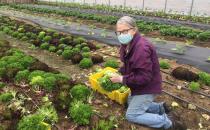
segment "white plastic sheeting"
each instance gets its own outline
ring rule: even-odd
[[[100,4],[114,6],[124,6],[142,10],[142,9],[150,11],[163,11],[165,10],[166,12],[173,13],[185,14],[187,15],[191,13],[193,15],[206,15],[210,16],[210,0],[194,0],[194,3],[192,6],[192,2],[193,0],[38,0],[40,1],[59,2],[63,2],[67,3],[72,2],[84,4],[84,3],[89,4]],[[191,5],[192,7],[192,13],[191,10]],[[166,3],[167,1],[167,5]]]

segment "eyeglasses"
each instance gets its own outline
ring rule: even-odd
[[[130,29],[120,31],[116,31],[115,34],[118,36],[122,34],[127,34],[129,30],[134,29],[132,28],[128,28]]]

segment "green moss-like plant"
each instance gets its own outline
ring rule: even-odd
[[[0,68],[0,76],[1,78],[5,77],[6,73],[6,68]]]
[[[24,66],[19,63],[20,62],[14,62],[16,63],[12,63],[8,65],[7,64],[7,69],[5,70],[7,70],[6,74],[9,79],[10,79],[14,78],[17,72],[23,70],[24,70]]]
[[[8,92],[1,94],[0,95],[0,102],[8,102],[13,99],[13,97],[12,93]]]
[[[60,86],[64,84],[67,84],[69,80],[70,79],[66,76],[62,74],[47,73],[43,71],[37,71],[39,70],[32,72],[28,77],[28,79],[30,83],[30,85],[31,85],[36,88],[36,87],[40,87],[43,88],[48,91],[52,91],[56,86]]]
[[[73,51],[73,55],[78,54],[80,53],[80,49],[78,48],[73,48],[72,51]]]
[[[62,54],[63,58],[66,59],[70,59],[73,55],[73,51],[71,50],[64,50]]]
[[[85,69],[89,68],[93,66],[93,63],[91,59],[89,58],[84,58],[80,61],[79,66],[79,67]]]
[[[32,39],[37,39],[37,35],[33,33],[32,33],[30,37]]]
[[[32,72],[31,72],[29,76],[28,77],[28,81],[31,81],[33,77],[39,76],[44,77],[45,72],[43,71],[37,70]]]
[[[38,36],[38,37],[41,41],[45,36],[47,34],[43,31],[41,31]]]
[[[80,50],[81,50],[81,44],[78,44],[74,47],[77,48]]]
[[[84,47],[89,45],[86,43],[81,43],[81,47],[83,48]]]
[[[96,49],[100,49],[101,47],[101,45],[96,45]]]
[[[3,30],[4,34],[5,32],[7,35],[10,30],[10,28],[6,27],[4,27]]]
[[[82,54],[83,58],[90,58],[91,55],[90,52],[83,52]]]
[[[69,44],[70,42],[71,40],[72,42],[72,37],[71,36],[67,36],[69,37],[61,38],[59,41],[59,43],[62,44]]]
[[[48,44],[50,43],[42,43],[40,46],[41,49],[48,50],[50,45]]]
[[[74,38],[73,41],[74,43],[79,44],[86,42],[86,41],[87,40],[82,37],[76,37],[78,38]]]
[[[50,36],[45,36],[43,39],[44,42],[48,42],[52,40],[52,37]]]
[[[52,105],[50,105],[46,104],[48,105],[44,105],[39,109],[38,109],[36,113],[39,114],[43,115],[45,118],[44,120],[48,123],[50,124],[58,122],[58,117],[57,113],[55,109]]]
[[[39,87],[43,88],[48,91],[51,91],[55,88],[56,84],[56,78],[52,76],[48,77],[44,77],[46,78],[40,76],[36,76],[35,78],[34,76],[30,82],[30,86],[31,85],[35,88]]]
[[[60,110],[67,109],[70,103],[70,99],[69,92],[65,90],[61,90],[63,91],[59,91],[58,95],[56,97],[56,104],[58,105],[58,109]]]
[[[82,52],[90,52],[90,48],[88,47],[83,47],[82,50]]]
[[[56,86],[56,78],[53,76],[49,77],[46,77],[44,80],[44,86],[43,84],[44,89],[48,91],[52,91]]]
[[[50,126],[45,124],[44,121],[45,118],[44,115],[40,114],[34,114],[26,116],[25,116],[19,121],[18,125],[17,130],[49,130]]]
[[[20,71],[16,74],[15,78],[15,82],[19,83],[22,82],[26,82],[27,83],[28,82],[28,78],[30,73],[29,70],[22,70],[24,71]]]
[[[4,67],[5,68],[7,64],[8,63],[4,60],[0,60],[0,68]]]
[[[170,68],[170,64],[165,60],[161,60],[159,61],[160,67],[160,68],[165,69],[169,69]]]
[[[210,38],[210,31],[207,31],[203,32],[198,35],[198,39],[202,41],[208,41]]]
[[[207,73],[205,72],[201,72],[197,75],[199,75],[199,80],[206,85],[210,86],[210,75]]]
[[[30,82],[30,85],[34,87],[35,88],[41,87],[44,86],[44,81],[45,81],[43,77],[39,76],[35,76],[35,78],[34,76]]]
[[[85,101],[86,101],[91,92],[88,88],[87,86],[79,84],[80,85],[76,85],[70,90],[70,94],[74,100]]]
[[[18,36],[18,32],[13,32],[12,35],[12,37],[16,37],[15,38]]]
[[[114,129],[115,125],[114,124],[114,120],[109,120],[111,119],[107,120],[99,120],[99,121],[96,125],[92,130],[110,130]]]
[[[56,32],[53,34],[53,38],[59,38],[59,34],[60,33]]]
[[[54,46],[50,46],[48,50],[51,52],[56,52],[56,49],[58,49]]]
[[[72,103],[71,107],[69,109],[69,113],[70,117],[74,120],[73,121],[79,125],[88,125],[90,123],[90,119],[93,113],[93,111],[90,105],[82,103],[82,102],[77,101],[73,103]]]
[[[22,57],[19,61],[19,62],[24,68],[28,68],[30,66],[36,61],[33,57],[25,55],[25,56]]]
[[[18,34],[17,38],[20,39],[26,35],[23,33],[18,33]]]
[[[198,91],[200,88],[200,84],[197,82],[190,82],[189,87],[192,91]]]
[[[55,74],[55,77],[57,81],[56,82],[58,86],[63,86],[61,85],[69,84],[69,82],[71,78],[70,79],[67,75],[61,74]]]
[[[34,33],[28,32],[27,31],[26,36],[29,38],[31,38],[31,35]]]
[[[17,31],[19,31],[17,32],[24,33],[25,32],[24,28],[20,27],[20,29],[19,27]]]
[[[62,49],[62,50],[68,45],[64,44],[59,44],[58,47],[58,49]]]
[[[62,55],[63,51],[64,50],[59,49],[61,50],[59,50],[55,53],[58,55]]]
[[[67,46],[63,49],[66,50],[72,50],[72,46]]]
[[[115,60],[117,59],[110,59],[106,60],[106,61],[104,65],[106,67],[118,68],[119,67],[119,63]]]
[[[1,82],[0,83],[0,89],[5,87],[7,85],[5,83]]]
[[[12,35],[13,31],[14,30],[9,30],[8,35]]]
[[[27,36],[23,36],[20,40],[25,41],[29,40]]]

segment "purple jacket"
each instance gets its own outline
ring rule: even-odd
[[[161,79],[159,63],[157,55],[155,49],[152,44],[143,37],[138,33],[136,33],[134,37],[129,46],[130,46],[128,51],[126,55],[126,46],[128,45],[122,45],[120,49],[120,58],[124,65],[120,68],[119,72],[123,75],[123,84],[128,86],[131,90],[131,95],[152,94],[156,94],[161,93],[161,83],[162,79]]]

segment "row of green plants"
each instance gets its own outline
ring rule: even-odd
[[[162,11],[160,11],[152,12],[139,10],[127,7],[120,6],[116,6],[100,5],[92,5],[76,3],[71,3],[53,2],[47,2],[41,1],[36,3],[36,4],[41,5],[43,5],[60,6],[73,8],[86,9],[98,10],[100,11],[102,10],[108,12],[106,13],[113,12],[119,12],[131,14],[145,16],[159,17],[161,18],[172,19],[184,21],[189,21],[202,23],[209,24],[210,22],[210,17],[200,16],[191,16],[187,15],[175,14],[166,13]]]
[[[10,19],[7,17],[2,17],[0,18],[1,20],[0,31],[2,31],[7,34],[13,37],[23,41],[27,41],[31,43],[36,47],[38,47],[44,50],[48,50],[49,51],[58,54],[56,55],[60,55],[65,59],[70,60],[75,64],[79,64],[79,67],[84,68],[82,69],[90,68],[93,64],[102,63],[104,60],[102,56],[98,55],[92,55],[91,52],[99,48],[100,47],[88,41],[82,37],[75,37],[71,35],[66,35],[62,33],[59,33],[53,30],[49,29],[45,30],[40,27],[35,27],[31,25],[27,24],[14,20]]]
[[[69,86],[70,79],[66,76],[58,73],[54,73],[48,72],[41,70],[33,70],[32,67],[34,63],[39,61],[30,56],[25,55],[24,53],[16,49],[12,49],[5,53],[7,54],[0,58],[0,79],[6,81],[14,81],[15,84],[25,85],[29,85],[33,91],[40,94],[44,91],[49,92],[54,92],[58,93],[55,98],[56,108],[63,110],[67,109],[69,117],[76,123],[79,125],[87,125],[90,123],[90,119],[93,113],[93,108],[86,102],[91,93],[87,86],[83,85],[76,85],[73,87]],[[54,124],[58,122],[58,116],[55,110],[53,105],[44,106],[37,110],[37,112],[31,114],[27,113],[29,112],[24,106],[23,100],[20,101],[19,98],[14,98],[17,96],[14,96],[16,92],[12,91],[6,91],[0,94],[0,102],[4,102],[10,106],[10,104],[19,104],[15,108],[21,109],[22,115],[20,120],[17,125],[17,130],[40,129],[47,130]],[[100,120],[98,126],[94,129],[103,129],[112,126],[112,121]],[[50,33],[46,31],[45,33],[41,30],[38,31],[33,28],[34,31],[37,31],[38,36],[39,37],[45,37],[45,43],[47,38],[43,34]],[[110,66],[117,67],[118,65],[115,60],[110,60],[106,64],[106,66]],[[25,28],[18,26],[14,26],[18,29],[18,34],[23,33]],[[8,21],[6,23],[10,25],[11,22],[17,23],[17,21],[11,21],[7,18],[3,17],[5,18],[0,18],[4,21]],[[0,87],[1,89],[5,87],[5,83],[0,82]],[[8,34],[8,29],[4,27],[3,31]],[[46,101],[46,98],[42,100]],[[26,34],[23,35],[26,36]]]
[[[61,33],[55,31],[50,29],[45,30],[40,27],[36,27],[14,20],[10,19],[7,17],[0,17],[1,21],[0,30],[9,35],[13,37],[23,41],[27,41],[31,43],[36,47],[38,47],[44,50],[47,50],[58,55],[62,56],[64,59],[69,60],[74,64],[79,64],[79,67],[85,69],[89,68],[96,64],[104,62],[104,60],[103,56],[99,55],[95,55],[91,54],[91,51],[93,51],[100,48],[100,47],[88,41],[82,37],[75,37],[71,35],[68,35]],[[119,63],[114,59],[107,59],[104,64],[105,67],[119,68]]]
[[[56,108],[53,104],[48,98],[47,96],[42,97],[41,106],[36,109],[38,110],[32,112],[25,107],[27,101],[35,100],[21,93],[21,95],[16,91],[11,88],[8,88],[7,84],[3,82],[0,82],[0,103],[4,103],[11,111],[21,111],[21,115],[17,125],[17,130],[48,130],[54,125],[58,122],[59,116],[57,112],[56,107],[63,110],[68,109],[68,115],[76,124],[81,125],[90,125],[91,116],[94,114],[93,109],[88,103],[88,99],[92,92],[86,85],[78,84],[71,87],[69,83],[70,78],[62,74],[43,71],[39,70],[35,70],[31,71],[30,68],[37,60],[30,56],[25,55],[24,53],[16,49],[11,49],[6,52],[5,56],[0,57],[0,79],[4,81],[9,78],[9,82],[13,82],[16,84],[28,84],[31,89],[37,91],[42,91],[53,92],[54,89],[58,94],[55,98]],[[94,129],[99,130],[105,130],[105,128],[113,128],[113,121],[100,120],[99,123]],[[4,114],[2,118],[6,120],[12,120],[11,114]],[[5,126],[0,125],[1,129]]]
[[[40,70],[31,70],[31,66],[36,62],[40,62],[38,60],[30,56],[26,55],[22,52],[16,49],[10,49],[5,52],[5,55],[0,58],[0,80],[5,81],[12,83],[19,84],[29,84],[31,88],[37,92],[39,87],[39,91],[51,91],[56,89],[56,88],[68,83],[70,79],[66,76],[61,74],[42,71]],[[43,102],[41,107],[40,107],[34,112],[32,114],[30,109],[25,107],[26,103],[34,99],[32,99],[12,88],[2,81],[1,84],[0,103],[4,103],[6,107],[8,107],[7,113],[3,115],[3,118],[12,120],[12,113],[16,113],[20,111],[20,116],[21,120],[17,123],[17,130],[26,130],[30,129],[33,130],[37,129],[44,130],[48,130],[52,125],[58,121],[58,116],[56,111],[54,107],[51,102]],[[1,124],[1,128],[5,128]]]
[[[2,111],[5,112],[3,115],[1,115],[4,120],[12,120],[13,114],[14,113],[21,110],[21,114],[19,118],[19,115],[16,120],[20,118],[18,121],[17,126],[15,123],[15,129],[20,130],[44,130],[48,130],[52,127],[50,126],[58,122],[58,115],[55,108],[54,107],[51,102],[47,101],[40,103],[42,104],[35,112],[31,113],[31,111],[27,110],[25,109],[28,109],[24,106],[25,104],[25,102],[29,102],[29,101],[33,100],[23,94],[18,94],[18,92],[9,88],[11,90],[6,91],[5,92],[0,94],[0,103],[2,103],[8,108],[7,111]],[[6,127],[8,127],[9,126],[4,126],[2,123],[0,126],[1,129],[11,129]]]
[[[207,31],[195,29],[189,27],[179,26],[175,26],[164,24],[159,23],[155,22],[147,22],[142,20],[138,20],[137,23],[137,25],[140,31],[146,33],[157,31],[163,36],[174,36],[180,38],[184,38],[197,40],[202,41],[209,41],[210,39],[210,32],[208,29]],[[106,15],[89,14],[85,13],[81,13],[77,11],[68,11],[51,9],[45,8],[35,7],[24,5],[10,5],[10,7],[20,10],[25,9],[34,12],[41,13],[45,13],[56,14],[64,16],[71,16],[83,19],[92,20],[94,20],[98,22],[109,24],[115,24],[119,17]]]
[[[18,84],[25,83],[26,83],[30,84],[33,89],[37,91],[40,90],[53,91],[57,87],[67,84],[70,79],[66,76],[62,74],[47,72],[40,70],[32,70],[32,66],[39,61],[30,56],[25,55],[24,53],[20,51],[15,49],[12,49],[7,52],[7,55],[0,58],[0,78],[6,81],[13,81]]]
[[[199,72],[198,75],[199,78],[198,81],[193,81],[189,83],[188,88],[193,91],[199,91],[202,85],[205,85],[210,86],[210,74],[209,74],[205,72]],[[160,68],[163,69],[169,69],[171,68],[170,64],[167,60],[161,59],[160,61],[159,59]]]

